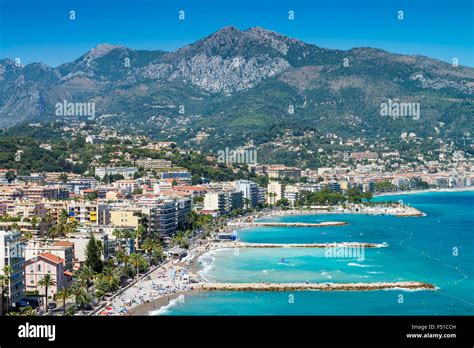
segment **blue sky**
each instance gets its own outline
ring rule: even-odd
[[[346,49],[362,46],[375,47],[402,54],[420,54],[451,62],[455,56],[462,65],[474,66],[474,1],[470,0],[219,0],[12,0],[0,0],[0,58],[13,58],[20,57],[23,64],[40,61],[52,66],[74,60],[96,45],[102,43],[118,44],[135,49],[152,49],[173,50],[208,35],[224,26],[233,25],[243,30],[253,26],[260,26],[322,47]],[[178,21],[178,13],[182,8],[186,14],[185,21]],[[76,21],[69,20],[69,10],[76,10]],[[404,10],[404,21],[397,20],[397,10]],[[288,10],[295,11],[295,21],[288,20]]]

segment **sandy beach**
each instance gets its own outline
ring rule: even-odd
[[[175,261],[168,261],[132,286],[113,298],[97,315],[150,315],[150,312],[156,311],[183,296],[183,300],[188,294],[207,289],[206,284],[198,273],[201,268],[199,261],[200,256],[210,251],[225,248],[233,248],[233,242],[207,240],[199,245],[192,246],[188,251],[188,256],[179,262]],[[412,207],[396,205],[378,206],[352,205],[348,207],[330,207],[331,210],[320,209],[302,210],[277,210],[257,213],[247,216],[236,218],[228,221],[227,225],[223,230],[231,233],[237,229],[243,228],[256,219],[268,217],[291,215],[322,214],[341,214],[345,213],[352,214],[381,215],[408,216],[423,216],[423,213]],[[366,247],[381,247],[386,245],[372,245],[367,243]],[[448,190],[424,190],[420,192],[435,192]],[[323,247],[323,245],[306,245],[306,247]],[[234,244],[244,247],[239,241]],[[394,194],[407,194],[400,192]],[[413,190],[407,193],[415,193]],[[274,247],[272,244],[266,247]],[[453,189],[452,191],[462,191]],[[395,193],[386,193],[390,195]]]

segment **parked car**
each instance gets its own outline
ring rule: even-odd
[[[22,307],[28,307],[37,308],[41,306],[42,304],[42,299],[40,298],[30,297],[26,297],[17,302],[17,306],[21,308]]]
[[[54,302],[50,302],[47,307],[49,308],[47,309],[55,309],[57,306],[58,305]]]

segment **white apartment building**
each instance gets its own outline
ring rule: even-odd
[[[267,204],[273,205],[280,201],[283,197],[284,190],[284,186],[282,185],[278,182],[274,181],[270,181],[267,186],[267,193],[266,200]]]
[[[21,241],[21,233],[16,231],[2,231],[0,233],[0,274],[3,274],[5,266],[9,266],[11,270],[10,280],[8,284],[8,293],[9,305],[14,307],[16,302],[17,302],[23,298],[25,294],[25,265],[24,242]]]

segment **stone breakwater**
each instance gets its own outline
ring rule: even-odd
[[[345,222],[341,222],[335,221],[337,222],[329,222],[313,223],[291,222],[252,222],[246,225],[249,226],[269,226],[276,227],[274,226],[293,227],[327,227],[348,225],[349,223]]]
[[[255,243],[237,242],[226,244],[227,247],[234,248],[333,248],[337,247],[356,248],[375,248],[388,247],[388,243],[377,243],[355,242],[329,243],[314,243],[300,244],[296,243],[292,244],[266,243]]]
[[[217,291],[282,291],[306,291],[310,290],[323,291],[362,291],[385,290],[395,289],[418,290],[433,290],[437,288],[433,285],[428,283],[422,282],[407,281],[405,282],[388,282],[366,283],[199,283],[192,286],[192,288],[196,290]]]

